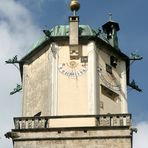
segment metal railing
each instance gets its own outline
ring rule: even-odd
[[[91,126],[95,127],[126,127],[131,126],[131,114],[107,114],[103,115],[77,115],[71,116],[73,115],[67,116],[48,116],[30,117],[20,117],[14,118],[14,121],[15,129],[20,129],[18,130],[25,129],[41,129],[52,128],[52,125],[51,127],[50,122],[54,120],[54,121],[58,119],[59,121],[63,122],[63,119],[76,119],[78,121],[80,119],[94,119],[95,123],[96,124]],[[80,127],[83,127],[83,125],[80,125]]]

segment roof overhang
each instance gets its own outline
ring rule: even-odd
[[[120,51],[122,50],[117,50],[117,49],[113,47],[105,41],[100,38],[97,36],[80,36],[79,39],[80,44],[87,44],[91,41],[93,41],[97,43],[98,43],[99,46],[105,47],[105,49],[109,50],[114,54],[115,54],[120,57],[120,58],[126,62],[126,66],[127,80],[127,84],[129,84],[129,80],[130,66],[130,61],[128,56],[122,52]],[[61,44],[63,44],[63,40],[68,46],[69,44],[69,36],[55,36],[51,37],[47,39],[40,44],[32,50],[20,60],[20,67],[21,75],[22,77],[23,70],[23,66],[25,63],[29,63],[30,59],[39,52],[45,47],[48,45],[50,45],[50,43],[55,42]]]

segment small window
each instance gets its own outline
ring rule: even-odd
[[[76,17],[72,17],[72,20],[76,20]]]
[[[73,17],[70,17],[70,21],[79,21],[79,17],[75,16],[71,16]]]
[[[110,65],[106,64],[106,71],[111,74],[112,74],[112,67]]]
[[[88,63],[88,56],[81,56],[81,63]]]
[[[110,57],[110,61],[111,67],[112,65],[115,69],[117,65],[117,61],[118,61],[116,57],[112,56]]]
[[[110,89],[103,85],[101,85],[101,90],[102,94],[106,96],[112,100],[116,102],[119,95],[120,94],[118,94]]]

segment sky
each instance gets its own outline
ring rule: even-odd
[[[0,93],[0,138],[0,147],[7,148],[12,148],[12,141],[5,138],[4,134],[9,131],[13,128],[13,117],[20,117],[22,112],[21,108],[22,98],[22,93],[18,93],[12,96],[8,94],[15,88],[17,83],[19,84],[21,83],[19,70],[13,65],[6,65],[5,61],[17,55],[19,59],[25,55],[36,41],[43,36],[42,30],[48,28],[50,29],[56,25],[63,24],[68,24],[68,16],[72,14],[68,7],[67,2],[68,4],[69,0],[0,0]],[[108,21],[108,13],[112,13],[113,17],[113,20],[118,22],[120,26],[120,30],[118,34],[119,40],[119,46],[122,52],[123,52],[129,56],[132,52],[136,52],[142,56],[143,60],[134,62],[131,66],[130,71],[130,78],[131,82],[134,79],[139,86],[144,91],[140,93],[128,87],[128,101],[129,113],[132,113],[133,123],[134,127],[138,128],[138,132],[136,135],[134,132],[134,148],[147,148],[148,144],[148,97],[147,85],[148,81],[147,77],[148,75],[148,69],[146,65],[148,65],[148,58],[146,57],[148,54],[148,50],[147,46],[148,40],[147,33],[148,35],[148,20],[147,16],[148,12],[147,6],[148,4],[147,0],[126,0],[122,1],[116,0],[79,0],[81,4],[81,8],[78,14],[80,17],[80,24],[85,24],[90,25],[94,29],[99,29],[102,25]]]

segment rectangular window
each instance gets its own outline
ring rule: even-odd
[[[107,64],[106,65],[106,71],[111,74],[112,74],[112,66],[111,66]]]
[[[88,63],[88,56],[81,56],[81,63]]]
[[[117,65],[117,61],[118,61],[116,57],[112,56],[110,57],[110,61],[111,67],[112,65],[115,69]]]
[[[102,94],[109,98],[115,102],[116,102],[119,96],[120,95],[110,89],[103,85],[101,85],[101,90]]]

